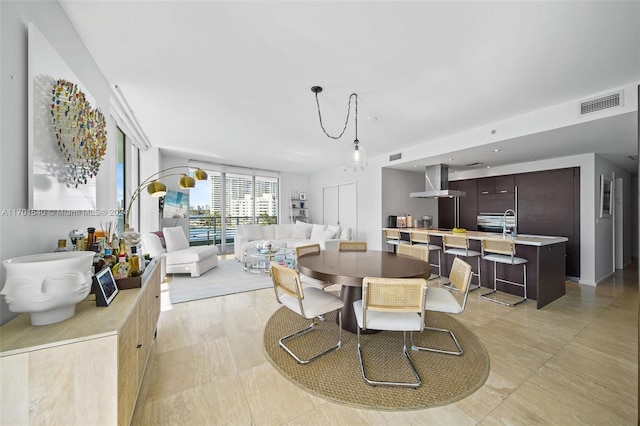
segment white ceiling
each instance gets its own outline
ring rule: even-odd
[[[121,88],[152,145],[169,152],[180,152],[187,158],[297,173],[310,173],[343,165],[354,137],[353,122],[339,142],[327,138],[320,129],[314,96],[310,89],[314,85],[324,86],[320,99],[324,123],[330,133],[338,134],[344,124],[349,93],[358,92],[359,122],[358,137],[370,156],[393,153],[405,148],[640,80],[640,2],[507,2],[285,1],[231,2],[197,1],[75,1],[61,1],[63,8],[109,82]],[[637,175],[637,116],[630,114],[509,141],[519,148],[499,159],[486,149],[455,153],[461,162],[502,164],[590,152],[600,153]],[[403,165],[407,167],[442,162],[445,158],[429,158]]]

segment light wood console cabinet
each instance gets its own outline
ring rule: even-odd
[[[0,328],[0,424],[6,424],[129,425],[155,335],[160,311],[160,263],[156,262],[148,267],[143,277],[143,286],[139,289],[121,290],[109,307],[96,307],[93,293],[77,305],[74,317],[58,323],[44,326],[31,326],[28,314],[21,314]]]

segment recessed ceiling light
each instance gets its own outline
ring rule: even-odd
[[[490,165],[485,167],[488,168],[488,169],[492,167]]]
[[[377,117],[371,116],[366,119],[369,121],[377,121],[378,119]]]
[[[493,152],[497,152],[496,153],[501,151],[499,150],[501,149],[494,149]]]
[[[454,160],[451,158],[448,159],[449,163],[450,162]]]
[[[494,134],[496,134],[496,130],[494,129],[492,129],[491,132],[492,136]]]

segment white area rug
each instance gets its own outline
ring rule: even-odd
[[[173,274],[170,281],[168,282],[170,298],[172,304],[213,297],[267,288],[272,287],[271,277],[266,274],[257,274],[244,271],[242,264],[234,259],[227,259],[219,261],[218,266],[206,272],[199,277],[193,278],[188,274]]]

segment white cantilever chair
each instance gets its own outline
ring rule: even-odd
[[[441,312],[451,314],[458,314],[463,312],[466,306],[472,275],[472,269],[470,265],[458,258],[455,258],[452,267],[450,275],[451,289],[455,289],[458,297],[454,296],[453,292],[449,288],[428,287],[427,294],[425,305],[425,311]],[[422,346],[418,346],[413,343],[413,335],[411,335],[411,346],[413,350],[421,350],[454,355],[463,355],[463,350],[454,334],[451,330],[426,326],[425,324],[424,329],[433,331],[449,333],[458,350],[452,351]]]
[[[353,305],[358,325],[357,332],[357,343],[361,374],[366,383],[373,386],[380,385],[417,388],[421,385],[422,380],[409,355],[407,348],[406,331],[421,331],[424,326],[424,307],[427,288],[425,278],[389,278],[365,277],[363,281],[362,300],[355,301]],[[362,330],[403,331],[403,352],[411,367],[415,376],[416,382],[401,382],[373,380],[367,376],[363,360],[363,353],[360,336]]]
[[[527,300],[527,269],[526,265],[529,260],[515,256],[516,250],[515,241],[511,239],[493,238],[484,238],[482,241],[482,259],[493,262],[494,266],[494,281],[493,290],[487,293],[480,295],[483,299],[508,306],[514,306]],[[498,293],[497,286],[498,281],[515,286],[522,287],[524,293],[522,298],[513,302],[508,302],[502,301],[497,298]],[[523,282],[516,282],[497,277],[497,263],[512,265],[523,265]],[[493,298],[488,296],[494,294]]]
[[[298,271],[272,262],[271,267],[272,278],[276,299],[282,304],[305,319],[311,319],[312,323],[307,327],[290,334],[279,339],[279,345],[300,364],[306,364],[341,347],[342,343],[342,323],[341,310],[344,304],[341,298],[317,288],[303,286]],[[317,318],[333,311],[338,311],[338,341],[336,345],[306,359],[302,359],[286,346],[285,342],[289,340],[303,335],[313,330],[317,323]]]

